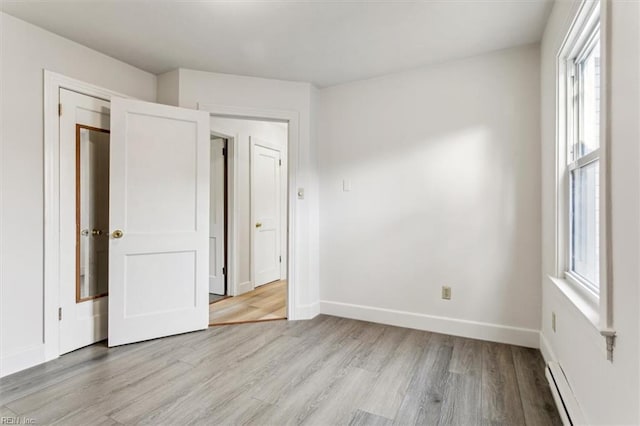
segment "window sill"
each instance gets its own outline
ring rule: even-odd
[[[577,309],[594,327],[598,331],[600,332],[600,318],[599,307],[596,300],[584,293],[587,291],[582,289],[575,284],[566,279],[549,276],[548,277],[555,286]]]

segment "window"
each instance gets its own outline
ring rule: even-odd
[[[564,233],[562,269],[565,278],[585,292],[592,299],[597,300],[600,294],[601,232],[601,133],[601,47],[599,7],[595,7],[590,10],[583,10],[582,20],[574,25],[561,52],[560,61],[559,86],[564,88],[560,94],[561,106],[558,111],[564,111],[564,128],[560,135],[560,148],[566,152],[561,153],[560,175],[563,187],[559,192],[563,198],[560,203],[563,207],[559,213],[564,219],[566,225]]]
[[[610,200],[607,196],[609,184],[607,177],[609,137],[606,127],[607,107],[610,101],[606,85],[608,42],[610,24],[609,3],[602,0],[591,1],[583,0],[579,4],[575,18],[559,52],[557,66],[557,163],[558,168],[557,205],[557,276],[550,279],[556,286],[596,328],[605,339],[608,360],[613,360],[613,344],[616,333],[613,327],[613,316],[611,300],[612,288],[612,278],[607,268],[609,264],[610,224],[607,217],[610,210]]]
[[[567,168],[569,187],[569,258],[567,275],[586,287],[595,294],[599,293],[599,186],[600,122],[600,28],[596,26],[581,43],[575,57],[569,58],[567,65],[568,113]]]

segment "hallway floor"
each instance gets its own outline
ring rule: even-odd
[[[209,305],[209,311],[210,325],[229,324],[254,321],[259,321],[281,319],[286,319],[287,280],[280,280],[259,287],[252,291],[246,293],[239,296],[227,298]]]

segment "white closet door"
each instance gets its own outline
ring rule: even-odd
[[[281,161],[281,152],[275,149],[260,145],[256,138],[251,138],[252,155],[251,160],[251,206],[253,221],[253,229],[252,248],[254,275],[254,286],[259,286],[280,279],[280,256],[281,234],[280,230],[281,222],[280,210],[281,202],[280,195]]]
[[[184,109],[132,100],[113,98],[111,102],[110,212],[109,261],[109,346],[113,346],[202,329],[208,326],[209,155],[210,150],[209,119],[207,112]]]

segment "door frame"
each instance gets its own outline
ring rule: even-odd
[[[44,247],[43,266],[44,271],[43,282],[44,289],[43,312],[43,328],[44,357],[47,362],[60,356],[58,309],[60,305],[60,252],[59,221],[61,213],[59,171],[60,173],[59,98],[60,89],[65,89],[110,102],[113,97],[119,97],[133,99],[132,97],[44,69],[43,73],[44,87],[44,103],[43,107],[44,123],[44,154],[43,158],[44,176],[44,228],[43,243]]]
[[[287,320],[297,320],[296,313],[297,300],[296,296],[298,284],[296,277],[296,263],[297,259],[295,247],[296,227],[295,228],[297,196],[297,180],[299,141],[299,113],[294,111],[244,107],[217,104],[197,103],[197,109],[207,111],[212,116],[229,118],[283,122],[288,124],[287,157],[287,238],[286,242],[287,280]],[[229,186],[230,237],[228,246],[230,250],[238,246],[236,224],[238,220],[233,210],[238,196],[237,191],[237,186]],[[219,134],[214,127],[210,129],[213,133],[229,139],[228,147],[230,168],[229,173],[231,181],[235,181],[237,177],[237,155],[236,150],[230,148],[237,140],[237,135],[229,135]],[[230,263],[229,272],[237,277],[237,263],[234,258]],[[234,291],[235,282],[231,281],[230,288]]]

